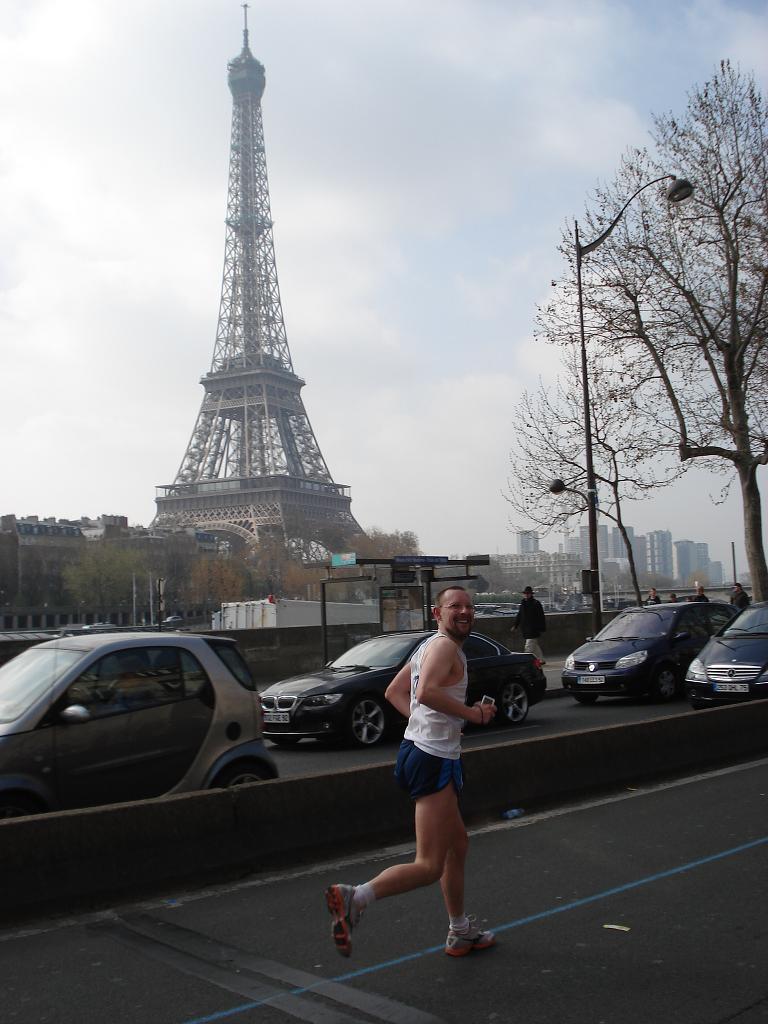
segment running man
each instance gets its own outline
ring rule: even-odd
[[[495,944],[493,932],[479,930],[473,917],[466,916],[464,904],[464,878],[468,838],[458,805],[458,796],[462,788],[461,739],[464,722],[488,725],[496,713],[495,704],[466,705],[467,669],[462,647],[472,628],[474,617],[473,602],[464,587],[451,586],[438,593],[433,611],[438,631],[423,643],[390,683],[384,695],[408,720],[394,772],[398,784],[410,793],[415,805],[416,855],[412,863],[391,866],[369,881],[359,885],[333,884],[325,891],[326,902],[333,919],[332,935],[340,955],[351,955],[351,932],[358,924],[362,913],[373,901],[407,892],[439,880],[450,923],[444,952],[455,958]]]

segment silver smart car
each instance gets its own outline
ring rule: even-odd
[[[260,703],[253,679],[234,641],[220,637],[143,632],[62,637],[36,645],[0,667],[0,818],[140,799],[274,778],[278,772],[262,740]]]

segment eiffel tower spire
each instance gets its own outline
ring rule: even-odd
[[[247,2],[244,7],[243,49],[228,65],[228,81],[233,100],[223,279],[216,338],[210,370],[201,380],[205,393],[195,427],[173,484],[157,488],[155,526],[181,525],[233,532],[254,543],[262,532],[279,532],[288,544],[312,556],[360,529],[351,513],[349,489],[334,482],[317,443],[300,394],[305,382],[294,373],[285,329],[276,268],[261,109],[265,83],[265,69],[248,48]]]

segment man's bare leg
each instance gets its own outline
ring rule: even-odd
[[[450,784],[439,791],[417,799],[415,805],[416,857],[412,863],[395,865],[386,869],[373,879],[371,883],[377,900],[409,891],[435,882],[447,872],[452,901],[456,892],[463,900],[463,866],[466,853],[466,835],[459,811],[454,785]],[[463,852],[457,857],[451,859],[451,866],[447,864],[449,852],[457,842],[459,834],[463,835]],[[462,875],[458,880],[459,868]]]
[[[448,914],[451,919],[464,916],[465,865],[468,848],[468,838],[465,827],[456,803],[456,815],[453,834],[450,840],[440,881],[443,897]]]
[[[333,935],[339,952],[348,957],[351,951],[350,932],[370,898],[381,899],[431,884],[439,879],[450,923],[445,952],[451,956],[462,956],[474,950],[487,948],[495,943],[493,932],[481,930],[464,912],[464,881],[468,839],[453,785],[449,785],[441,791],[417,799],[415,810],[416,838],[416,858],[409,864],[394,865],[359,887],[336,885],[325,891],[328,906],[334,918]],[[363,890],[370,890],[369,898],[363,897]]]

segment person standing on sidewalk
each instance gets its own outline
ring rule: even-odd
[[[738,611],[741,611],[750,604],[750,597],[744,590],[741,583],[735,582],[733,585],[733,591],[729,602],[736,607]]]
[[[531,654],[539,660],[542,665],[546,664],[538,638],[546,631],[545,615],[541,603],[533,597],[534,592],[530,586],[525,586],[523,593],[523,598],[521,602],[511,631],[520,630],[524,639],[524,651]]]
[[[390,683],[385,693],[387,699],[408,721],[394,771],[399,786],[409,792],[415,806],[416,852],[414,862],[391,866],[363,885],[333,884],[325,890],[326,904],[332,918],[332,936],[339,954],[351,955],[351,932],[358,925],[363,912],[373,901],[400,894],[440,881],[450,924],[444,952],[454,958],[494,945],[494,933],[479,929],[473,917],[466,916],[464,902],[464,878],[468,839],[457,801],[462,788],[461,738],[464,722],[487,726],[495,716],[496,705],[479,702],[466,706],[467,669],[462,647],[471,630],[474,619],[472,599],[463,587],[451,586],[438,593],[433,611],[438,632],[426,639]]]

